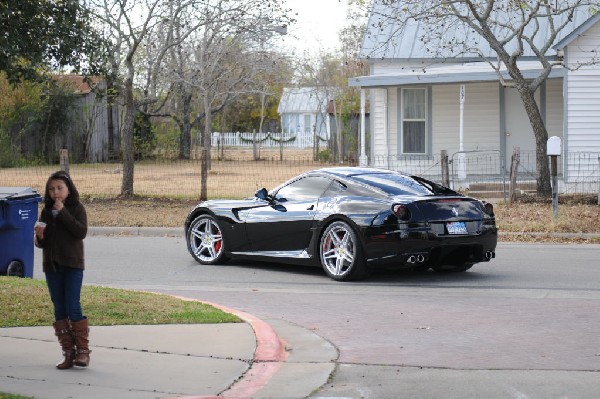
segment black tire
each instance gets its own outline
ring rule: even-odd
[[[473,265],[474,264],[466,263],[465,264],[459,265],[445,265],[432,267],[433,270],[439,273],[457,273],[464,272],[470,269]]]
[[[7,269],[6,274],[7,276],[24,277],[24,267],[22,263],[18,261],[11,261],[8,266]]]
[[[189,252],[197,262],[205,265],[218,264],[225,262],[227,259],[225,255],[225,244],[222,231],[215,218],[207,214],[202,214],[195,218],[190,224],[186,232],[186,239]]]
[[[366,277],[370,274],[370,270],[366,265],[361,244],[355,231],[349,224],[343,221],[335,221],[326,228],[321,237],[319,245],[319,253],[321,264],[326,274],[331,278],[338,281],[348,281],[361,279]]]

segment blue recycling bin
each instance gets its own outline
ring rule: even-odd
[[[33,278],[34,257],[33,248],[34,227],[38,216],[38,205],[42,200],[42,196],[30,187],[0,187],[0,275],[7,275]]]

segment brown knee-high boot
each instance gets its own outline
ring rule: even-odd
[[[75,358],[72,363],[77,366],[84,367],[88,367],[90,360],[90,355],[91,351],[88,346],[89,342],[88,338],[89,336],[89,329],[88,320],[89,319],[85,318],[79,321],[71,321],[75,343],[76,351]]]
[[[73,361],[75,357],[75,351],[74,340],[70,324],[68,319],[65,319],[56,321],[53,325],[55,333],[62,348],[64,357],[63,361],[55,365],[59,369],[67,369],[73,367]]]

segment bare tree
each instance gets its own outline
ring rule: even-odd
[[[341,161],[345,156],[343,143],[347,138],[350,128],[348,122],[353,113],[358,112],[360,95],[358,89],[354,87],[348,87],[348,78],[366,73],[366,64],[356,58],[356,51],[353,52],[323,53],[317,54],[316,58],[305,59],[300,68],[302,75],[300,84],[316,87],[316,94],[320,102],[329,102],[327,111],[333,114],[335,122],[335,130],[331,132],[329,140],[329,148],[331,152],[331,161]]]
[[[169,49],[206,23],[205,20],[191,18],[195,8],[211,0],[201,0],[89,0],[88,7],[102,25],[105,37],[111,44],[110,64],[114,79],[113,84],[118,88],[125,111],[122,127],[121,150],[123,161],[123,176],[120,196],[129,197],[134,195],[134,160],[133,137],[135,114],[139,106],[156,101],[155,93],[162,62]],[[140,70],[135,66],[144,44],[148,45],[148,38],[161,35],[165,37],[164,41],[151,43],[161,47],[156,49],[154,62],[147,69],[147,82],[152,82],[150,89],[142,92],[136,91]],[[175,41],[173,32],[176,27],[180,29],[180,36]]]
[[[189,156],[189,136],[194,119],[190,117],[196,98],[197,119],[204,119],[203,153],[201,198],[206,198],[206,179],[210,161],[210,138],[212,116],[241,93],[248,91],[247,86],[257,69],[250,50],[258,48],[258,43],[267,43],[265,33],[290,22],[277,0],[89,0],[89,7],[102,25],[105,36],[112,44],[109,62],[113,73],[111,79],[121,98],[125,112],[122,128],[121,149],[123,161],[123,174],[121,197],[133,196],[134,166],[133,131],[136,112],[143,110],[147,115],[162,111],[165,103],[177,93],[177,103],[182,109],[180,124],[183,134],[182,156]]]
[[[332,113],[335,121],[335,128],[329,139],[329,147],[332,161],[338,161],[344,158],[344,142],[348,139],[347,135],[350,129],[348,122],[353,112],[358,112],[360,95],[358,88],[348,86],[348,79],[355,76],[367,74],[367,64],[358,58],[361,42],[365,27],[367,14],[364,8],[364,0],[350,0],[348,4],[346,19],[346,25],[338,32],[340,47],[332,52],[320,51],[313,57],[305,56],[300,62],[298,69],[300,75],[299,84],[317,87],[317,96],[324,97],[318,100],[329,102],[327,111]],[[319,156],[315,152],[315,157]]]
[[[420,45],[427,43],[432,59],[445,60],[458,56],[475,57],[486,61],[497,72],[499,81],[504,85],[516,88],[522,101],[534,133],[536,146],[537,186],[538,194],[546,196],[551,193],[549,168],[545,153],[548,134],[538,105],[533,94],[547,78],[553,68],[563,64],[561,59],[550,51],[562,32],[569,27],[576,12],[589,14],[598,8],[598,1],[580,0],[422,0],[374,0],[384,7],[378,7],[370,22],[381,32],[386,32],[388,40],[372,40],[379,43],[373,50],[373,57],[377,57],[391,47],[401,44],[396,42],[407,29],[411,29],[418,25],[427,27],[418,31],[415,41]],[[541,67],[539,74],[533,79],[526,77],[518,64],[526,54],[538,59]],[[501,71],[505,67],[511,79],[505,80]],[[568,68],[578,68],[575,64]]]
[[[144,111],[150,116],[171,116],[179,127],[181,134],[179,157],[189,159],[191,146],[191,127],[202,122],[204,126],[202,138],[201,199],[207,199],[207,173],[210,168],[210,145],[212,117],[241,95],[257,91],[258,76],[269,63],[262,62],[265,54],[264,46],[269,44],[272,31],[291,21],[285,15],[285,11],[273,0],[207,0],[201,3],[197,2],[191,10],[191,21],[204,21],[191,33],[184,28],[192,22],[182,22],[152,31],[140,55],[138,64],[145,81],[143,85],[147,100],[156,100]]]

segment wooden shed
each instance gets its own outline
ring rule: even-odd
[[[65,148],[69,150],[73,162],[105,162],[118,156],[120,145],[120,128],[118,107],[116,103],[111,104],[108,99],[105,81],[97,78],[87,78],[77,75],[56,75],[55,80],[75,97],[70,112],[70,123],[64,134],[56,137],[54,142],[56,150]]]

